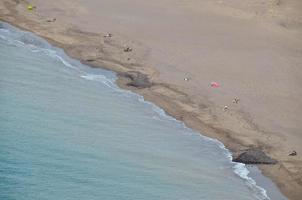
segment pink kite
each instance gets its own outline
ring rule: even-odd
[[[215,82],[211,82],[211,87],[218,88],[220,86],[219,83]]]

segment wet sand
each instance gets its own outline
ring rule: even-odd
[[[190,127],[199,131],[203,134],[220,140],[235,154],[252,147],[260,148],[273,158],[279,161],[278,165],[260,166],[261,170],[274,181],[285,195],[291,199],[301,199],[302,195],[302,103],[301,99],[302,95],[302,18],[301,14],[302,4],[299,0],[281,1],[240,0],[224,1],[170,0],[145,2],[136,0],[97,1],[93,0],[56,0],[52,1],[34,0],[30,2],[37,7],[32,11],[27,10],[28,1],[1,0],[0,5],[0,20],[6,21],[24,29],[29,30],[47,39],[55,45],[65,49],[70,56],[92,66],[105,68],[115,71],[119,76],[118,82],[120,86],[140,94],[164,109],[167,113],[184,122]],[[214,88],[209,85],[213,81],[219,82],[220,88]],[[289,157],[288,154],[294,150],[298,152],[297,156]],[[239,103],[233,103],[234,98],[239,98]],[[112,37],[104,37],[107,33],[112,33]],[[128,46],[133,51],[124,52]]]

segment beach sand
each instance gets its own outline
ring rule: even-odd
[[[146,100],[152,101],[177,119],[184,121],[186,125],[207,136],[220,139],[235,155],[248,148],[260,148],[273,158],[280,162],[275,165],[261,165],[260,168],[265,175],[271,178],[289,199],[298,200],[302,199],[302,70],[302,0],[232,0],[228,1],[166,0],[141,1],[137,0],[54,0],[50,1],[40,0],[32,0],[30,4],[37,6],[31,12],[27,8],[30,2],[19,0],[0,0],[0,20],[6,21],[23,29],[31,31],[64,49],[71,56],[93,67],[100,67],[115,71],[119,76],[118,83],[122,88],[129,89],[144,96]],[[215,89],[209,85],[215,80],[221,86]],[[297,152],[298,156],[287,156],[293,150]],[[239,103],[232,103],[235,98],[239,99]],[[124,52],[128,46],[133,51]],[[112,37],[105,37],[107,33],[112,33]]]

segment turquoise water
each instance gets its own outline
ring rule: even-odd
[[[0,200],[7,200],[100,200],[202,200],[237,200],[268,199],[265,190],[257,186],[253,180],[248,177],[248,172],[244,165],[230,162],[230,153],[218,142],[205,137],[187,128],[181,123],[165,115],[163,111],[151,104],[144,101],[142,97],[118,88],[114,83],[116,76],[111,72],[89,68],[65,56],[63,52],[29,33],[18,30],[4,23],[0,23],[0,189]]]

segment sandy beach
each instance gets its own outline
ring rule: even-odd
[[[291,200],[300,200],[302,196],[302,84],[302,2],[298,0],[233,0],[229,1],[167,0],[141,1],[137,0],[55,0],[51,1],[35,0],[31,1],[15,0],[0,0],[0,19],[45,38],[53,44],[64,49],[68,55],[94,67],[100,67],[114,71],[119,75],[118,84],[123,88],[131,90],[144,96],[146,100],[153,102],[177,119],[182,120],[188,126],[207,136],[218,139],[236,155],[248,148],[258,148],[279,162],[275,165],[259,165],[262,172],[273,180],[284,194]],[[218,82],[219,88],[211,87],[211,82]],[[287,156],[293,151],[297,151],[297,156]],[[34,6],[33,10],[26,9],[30,3]]]

